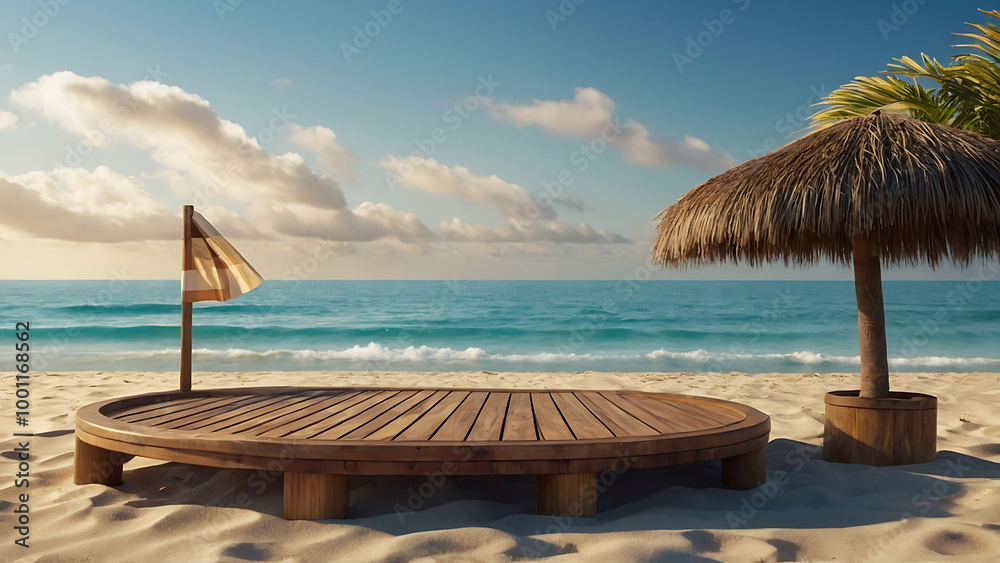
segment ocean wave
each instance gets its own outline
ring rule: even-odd
[[[855,366],[860,364],[860,357],[807,351],[756,354],[711,352],[703,349],[687,351],[672,351],[661,349],[646,353],[621,354],[609,353],[541,352],[522,354],[492,354],[479,347],[456,349],[447,347],[413,346],[402,348],[391,348],[375,341],[363,346],[357,345],[341,350],[301,350],[279,349],[260,351],[238,348],[221,350],[202,348],[193,350],[193,358],[208,360],[284,360],[304,363],[330,361],[348,361],[373,363],[470,362],[490,361],[529,364],[546,364],[580,362],[622,361],[641,362],[655,369],[673,369],[661,362],[672,360],[681,364],[692,364],[712,370],[728,370],[740,365],[813,366]],[[889,358],[889,365],[893,367],[926,368],[941,368],[1000,364],[999,358],[972,357],[922,356],[907,358]],[[168,348],[154,351],[127,352],[126,355],[136,358],[179,357],[179,349]]]

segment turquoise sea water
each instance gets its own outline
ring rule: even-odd
[[[510,281],[266,281],[260,288],[231,302],[194,304],[194,370],[457,370],[810,372],[857,371],[857,319],[852,282]],[[173,281],[1,281],[0,286],[0,322],[12,344],[15,322],[30,321],[33,370],[176,370],[179,359],[179,282]],[[980,281],[974,274],[969,281],[884,283],[889,356],[894,371],[1000,371],[1000,282]]]

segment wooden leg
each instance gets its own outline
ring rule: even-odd
[[[347,518],[349,507],[349,493],[348,476],[340,474],[315,474],[284,472],[283,517],[288,520],[308,520],[341,519]]]
[[[76,441],[74,461],[74,483],[79,485],[88,484],[102,484],[112,486],[121,485],[124,459],[123,454],[107,450],[87,443],[76,437]]]
[[[744,490],[758,487],[766,482],[766,448],[762,447],[756,450],[735,456],[722,459],[722,480],[724,485],[732,489]]]
[[[593,517],[596,513],[597,487],[597,473],[580,473],[578,474],[544,474],[538,475],[538,513],[544,515],[582,517]]]

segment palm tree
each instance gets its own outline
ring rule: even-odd
[[[984,25],[969,24],[976,32],[954,34],[974,40],[971,44],[955,45],[973,51],[953,56],[953,63],[946,66],[926,54],[921,54],[919,61],[905,56],[888,65],[885,77],[860,77],[832,92],[822,103],[826,107],[812,116],[813,128],[821,129],[843,119],[866,115],[878,110],[890,113],[903,113],[920,120],[965,129],[1000,140],[1000,11],[979,10],[994,20]],[[922,86],[917,79],[933,83],[933,87]]]

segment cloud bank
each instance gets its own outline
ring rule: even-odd
[[[573,100],[534,100],[531,104],[521,105],[491,100],[485,101],[492,119],[508,122],[518,127],[536,126],[549,133],[568,138],[601,141],[617,148],[629,162],[648,167],[663,167],[689,164],[707,170],[725,169],[736,163],[729,155],[714,149],[702,140],[686,135],[682,141],[664,140],[654,137],[645,126],[632,119],[621,122],[616,113],[616,105],[610,97],[595,88],[576,87]]]

